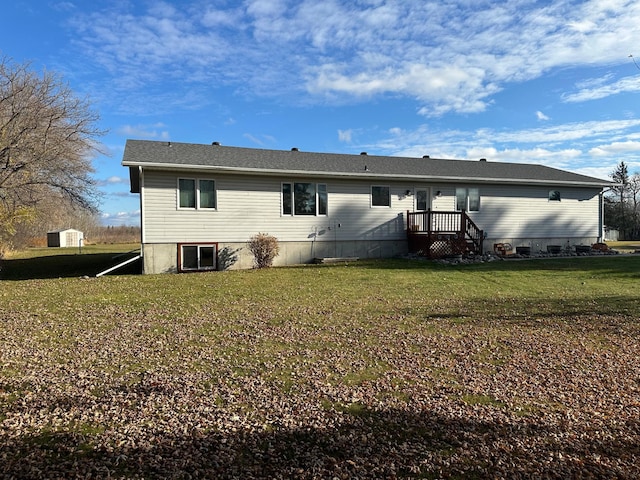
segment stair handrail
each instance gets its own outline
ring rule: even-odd
[[[462,215],[465,227],[466,234],[476,247],[478,251],[482,252],[483,245],[484,233],[482,229],[480,229],[466,212],[465,210],[462,210]]]

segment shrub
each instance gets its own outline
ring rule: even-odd
[[[263,268],[271,266],[274,258],[279,255],[279,245],[276,237],[263,233],[259,233],[251,237],[248,243],[248,247],[254,257],[254,264],[255,268]]]

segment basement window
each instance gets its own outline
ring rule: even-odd
[[[181,272],[196,271],[201,271],[216,270],[217,244],[178,244],[179,262],[179,269]]]

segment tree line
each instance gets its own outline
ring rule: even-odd
[[[7,58],[0,58],[0,257],[9,249],[22,247],[25,239],[32,237],[32,229],[38,229],[39,235],[45,235],[48,229],[57,229],[71,224],[79,230],[84,224],[97,222],[99,196],[93,174],[92,157],[101,150],[97,138],[105,133],[97,127],[99,118],[87,99],[77,97],[58,75],[45,71],[41,75],[32,71],[29,64],[18,64]]]
[[[607,228],[618,230],[620,240],[636,240],[640,239],[640,173],[629,174],[628,167],[624,162],[620,162],[610,176],[615,185],[611,187],[604,198],[604,222]]]

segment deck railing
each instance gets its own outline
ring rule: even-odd
[[[407,232],[410,252],[433,258],[437,258],[450,255],[478,254],[482,253],[483,247],[484,232],[477,226],[464,210],[460,211],[436,211],[428,210],[420,212],[407,212]]]

